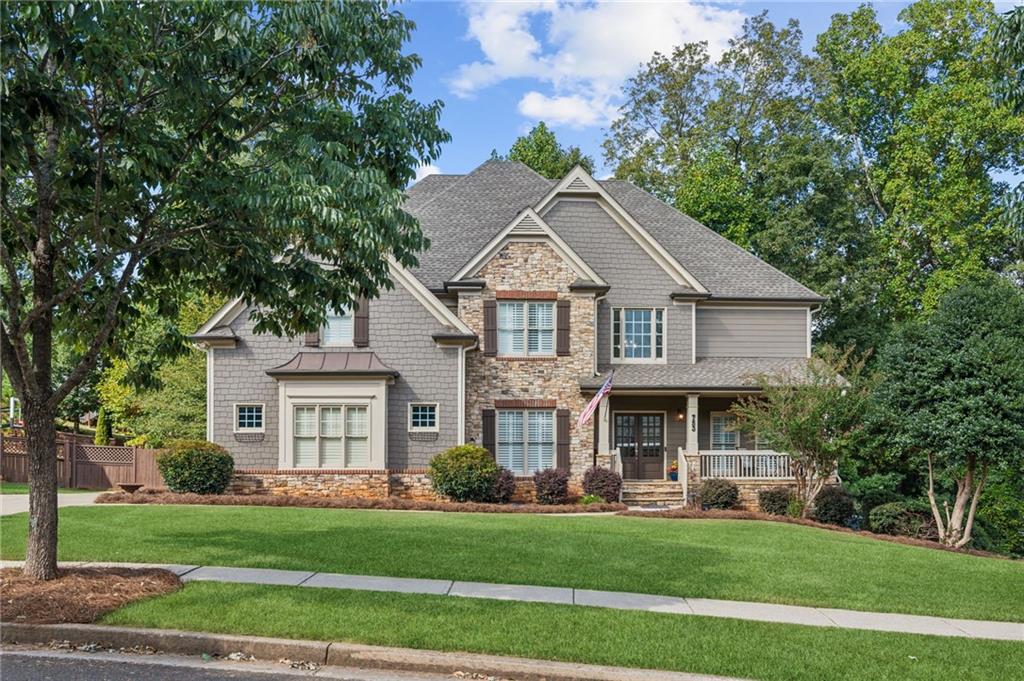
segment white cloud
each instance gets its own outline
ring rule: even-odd
[[[690,2],[657,3],[623,2],[580,4],[549,2],[464,4],[468,19],[468,38],[478,43],[485,59],[460,66],[448,83],[456,96],[465,97],[505,80],[520,78],[536,80],[551,89],[549,95],[532,88],[518,103],[523,116],[547,120],[553,124],[583,127],[606,124],[615,112],[623,82],[657,51],[668,52],[676,45],[705,40],[713,57],[719,55],[742,26],[743,12]]]
[[[440,174],[442,170],[437,166],[432,164],[418,165],[414,182],[418,182],[429,175]]]

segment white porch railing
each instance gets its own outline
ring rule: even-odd
[[[700,451],[700,478],[770,479],[793,479],[789,455],[770,451],[737,450],[728,452],[716,451]]]

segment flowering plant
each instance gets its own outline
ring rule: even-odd
[[[668,471],[669,472],[678,472],[679,468],[677,460],[673,460],[669,466]]]

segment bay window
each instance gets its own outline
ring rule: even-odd
[[[367,405],[342,405],[334,404],[310,405],[294,405],[293,420],[293,446],[294,466],[298,468],[366,468],[369,464],[369,409]]]

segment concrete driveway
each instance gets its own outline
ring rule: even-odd
[[[29,511],[29,495],[24,494],[0,495],[0,515],[11,515]],[[58,493],[58,507],[91,505],[95,499],[101,492],[91,493]]]

